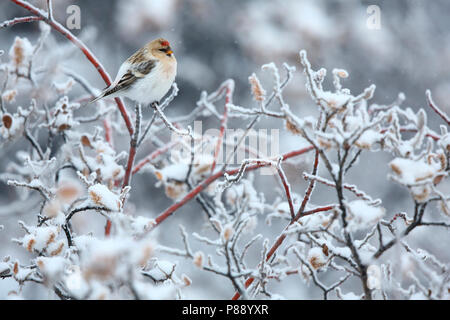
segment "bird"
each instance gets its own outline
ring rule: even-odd
[[[121,65],[113,82],[107,87],[96,97],[88,103],[93,103],[105,97],[126,97],[140,104],[147,105],[157,103],[164,97],[171,87],[175,79],[177,70],[177,62],[172,49],[168,40],[162,38],[158,38],[148,43],[133,54]]]

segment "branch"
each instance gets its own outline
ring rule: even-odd
[[[141,105],[137,103],[136,108],[136,120],[135,129],[132,138],[130,142],[130,147],[129,154],[125,176],[123,181],[122,188],[129,186],[130,182],[130,179],[133,167],[137,149],[137,143],[139,138],[141,123],[142,114],[141,113]]]
[[[281,245],[285,239],[287,235],[284,231],[286,231],[288,227],[297,221],[307,213],[304,210],[314,187],[315,181],[314,180],[310,181],[310,182],[300,207],[296,215],[285,228],[282,234],[278,238],[273,245],[267,254],[266,260],[267,262]],[[316,148],[314,164],[313,166],[312,175],[316,175],[318,169],[319,157],[319,153]],[[251,277],[245,283],[245,287],[248,288],[253,282],[255,278]],[[330,207],[325,207],[315,212],[332,210],[333,206],[328,206]],[[239,299],[240,295],[237,291],[231,300],[235,300]],[[315,149],[311,145],[310,150]]]
[[[428,104],[434,112],[435,111],[447,124],[448,125],[450,125],[450,117],[435,104],[432,98],[431,92],[430,90],[426,90],[426,96]]]
[[[177,210],[185,204],[196,197],[197,195],[212,183],[226,174],[231,175],[237,174],[241,168],[225,171],[221,171],[217,172],[209,177],[199,184],[193,189],[180,201],[175,203],[158,216],[155,220],[156,223],[155,226],[159,225]],[[282,161],[305,153],[314,149],[310,146],[305,148],[297,150],[287,153],[282,156]],[[267,163],[262,163],[256,164],[246,167],[246,171],[250,171],[258,169],[270,165]]]
[[[216,165],[221,148],[222,143],[226,127],[227,127],[228,115],[228,105],[232,103],[232,97],[234,90],[235,85],[233,80],[229,79],[222,84],[218,90],[219,94],[225,89],[225,102],[224,111],[221,119],[221,123],[219,135],[216,146],[214,155],[214,159],[211,168],[211,173],[213,173]]]
[[[291,187],[283,170],[281,167],[281,163],[279,162],[277,166],[277,171],[280,177],[282,183],[285,190],[286,196],[289,206],[291,217],[291,219],[294,219],[295,217],[294,207],[292,198],[291,193]]]
[[[174,146],[180,142],[178,141],[173,141],[154,151],[134,166],[132,173],[133,175],[137,173],[148,163],[156,158],[160,155],[165,153]]]
[[[36,16],[36,20],[29,20],[34,21],[42,20],[69,40],[83,52],[83,53],[99,73],[107,85],[111,84],[112,80],[107,72],[100,62],[85,44],[74,35],[67,29],[62,25],[53,19],[52,16],[49,20],[49,14],[44,11],[37,8],[31,4],[26,1],[20,0],[9,0],[30,12]],[[133,126],[127,111],[124,105],[122,100],[119,98],[115,98],[116,103],[123,118],[129,133],[131,136],[133,133]],[[28,22],[27,20],[22,22]]]
[[[40,21],[44,19],[42,17],[34,16],[26,16],[28,17],[23,17],[15,18],[11,20],[4,21],[4,22],[0,24],[0,29],[10,27],[20,23],[27,23],[31,22]]]
[[[191,136],[192,134],[191,130],[186,130],[184,131],[180,130],[173,125],[167,118],[160,107],[159,107],[157,103],[152,103],[152,108],[154,108],[156,112],[161,119],[169,130],[172,131],[177,134],[183,136]]]

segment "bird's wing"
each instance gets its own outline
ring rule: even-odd
[[[118,82],[114,87],[110,89],[114,92],[127,88],[131,85],[138,79],[144,77],[152,71],[156,65],[157,60],[150,60],[131,65],[127,71],[123,75]]]
[[[97,97],[91,101],[91,103],[96,101],[104,97],[128,88],[138,79],[144,77],[152,71],[156,67],[157,60],[149,60],[134,64],[124,63],[120,68],[118,74],[115,81],[108,87]]]

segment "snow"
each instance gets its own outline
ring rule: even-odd
[[[4,273],[8,273],[10,271],[10,267],[8,263],[4,262],[0,262],[0,275],[2,275]]]
[[[339,296],[340,298],[344,300],[360,300],[361,298],[361,297],[352,292],[351,292],[344,294],[341,292],[340,291]]]
[[[10,117],[12,121],[11,120],[11,125],[8,129],[6,126],[2,125],[0,129],[0,134],[3,139],[11,139],[19,136],[23,134],[22,133],[24,128],[24,118],[15,113],[15,114],[12,115],[4,114],[2,118],[3,122],[5,122],[5,117]]]
[[[203,252],[199,251],[195,253],[193,257],[193,262],[195,266],[201,269],[202,267],[203,269],[204,260],[204,256]]]
[[[381,271],[378,265],[369,265],[367,269],[367,277],[368,275],[367,283],[368,286],[370,290],[376,289],[380,289],[381,287]]]
[[[253,234],[258,224],[258,220],[256,216],[254,214],[246,219],[245,227],[243,229],[243,233],[246,234]]]
[[[354,81],[375,82],[374,69],[396,72],[399,68],[391,63],[366,64],[380,57],[379,50],[392,57],[401,56],[388,45],[394,43],[384,28],[375,36],[384,43],[368,53],[360,50],[362,61],[339,47],[351,40],[355,48],[371,48],[375,43],[368,33],[351,30],[357,25],[345,20],[343,13],[351,13],[359,22],[358,30],[365,29],[363,6],[331,6],[319,1],[274,0],[263,4],[249,1],[238,8],[193,0],[190,14],[181,14],[185,6],[180,0],[131,0],[126,4],[120,3],[110,13],[115,14],[116,38],[127,44],[112,57],[107,54],[113,47],[98,48],[102,64],[112,68],[156,34],[169,37],[186,76],[177,79],[190,82],[201,95],[197,105],[190,94],[177,97],[175,108],[166,108],[170,121],[162,116],[154,122],[145,142],[138,151],[135,164],[145,158],[158,180],[155,187],[148,185],[148,171],[132,182],[132,194],[127,198],[128,189],[120,189],[128,162],[130,135],[113,99],[107,99],[98,106],[84,106],[90,91],[98,92],[99,79],[86,59],[82,59],[72,44],[43,38],[51,28],[43,21],[42,50],[31,60],[35,47],[25,38],[16,38],[9,57],[1,57],[0,76],[10,75],[1,93],[4,103],[0,116],[0,144],[5,154],[1,163],[0,180],[13,179],[0,199],[0,211],[6,230],[0,233],[5,243],[0,249],[21,258],[0,257],[0,276],[10,277],[0,284],[0,299],[11,289],[20,292],[9,296],[38,297],[48,292],[53,299],[54,283],[68,296],[83,299],[130,299],[135,293],[142,299],[227,298],[233,293],[233,286],[220,273],[230,273],[243,281],[250,276],[278,291],[264,296],[264,286],[254,286],[247,293],[249,299],[283,298],[324,298],[319,289],[300,285],[297,273],[312,286],[322,282],[329,288],[349,275],[349,281],[329,292],[329,298],[364,299],[360,278],[347,267],[357,260],[367,266],[368,286],[373,289],[373,298],[379,298],[385,275],[390,282],[385,293],[389,298],[422,296],[416,291],[431,292],[430,298],[448,298],[445,285],[446,270],[444,249],[435,257],[418,249],[424,239],[445,247],[445,237],[447,218],[436,215],[434,206],[427,206],[424,221],[435,223],[438,227],[424,226],[415,231],[421,240],[405,237],[378,261],[373,254],[411,225],[414,203],[433,198],[433,204],[445,203],[448,192],[445,154],[450,150],[450,137],[445,121],[440,133],[427,127],[425,112],[432,114],[422,100],[424,110],[400,109],[401,95],[392,104],[388,97],[396,90],[394,81],[384,83],[380,96],[390,104],[368,105],[375,86],[370,86],[356,97],[343,84],[355,89]],[[261,130],[274,127],[282,129],[280,145],[270,159],[272,166],[264,171],[275,175],[268,177],[259,169],[246,172],[239,181],[221,189],[222,176],[197,194],[181,202],[176,201],[190,190],[200,191],[199,183],[210,176],[217,136],[212,132],[222,125],[227,129],[221,153],[232,150],[236,141],[227,135],[239,138],[250,123]],[[397,197],[381,192],[389,212],[386,222],[398,211],[407,216],[406,223],[399,218],[391,233],[385,223],[378,225],[386,239],[379,242],[376,224],[386,213],[358,185],[376,193],[392,189],[383,172],[388,162],[386,152],[393,154],[391,178],[407,186],[414,199],[401,192]],[[328,205],[336,210],[317,212],[292,222],[284,190],[276,171],[276,164],[281,165],[291,188],[296,213],[311,180],[302,179],[301,173],[314,171],[330,180],[318,180],[312,194],[307,194],[306,211]],[[342,178],[347,216],[345,222],[338,206],[333,178],[350,163],[361,149],[380,152],[363,153]],[[181,132],[192,122],[203,122],[208,128],[204,135],[196,132],[194,140],[194,157],[189,187],[185,180],[191,164],[191,136],[179,137],[169,130]],[[218,78],[225,76],[242,80],[234,98],[236,106],[225,95],[227,81],[217,90],[207,94]],[[321,148],[318,169],[312,169],[314,151],[280,161],[278,149],[287,154],[311,145]],[[67,212],[88,206],[109,209],[76,214],[71,221],[72,247],[63,229]],[[350,74],[342,69],[333,69],[330,79],[325,79],[327,71],[316,64],[357,70],[358,77],[345,80]],[[255,146],[244,140],[241,149],[255,158],[267,153]],[[250,122],[253,114],[259,114],[270,96],[274,98],[266,110],[271,112]],[[427,65],[415,63],[413,72],[426,79]],[[242,159],[239,152],[227,165],[227,170],[237,169]],[[154,110],[143,108],[142,128],[149,123]],[[162,213],[161,221],[168,217],[168,224],[153,230],[154,218]],[[196,53],[206,48],[217,51],[212,60]],[[182,26],[193,27],[192,37],[182,40]],[[312,66],[307,59],[302,47],[324,49],[311,52]],[[105,235],[105,210],[112,225],[110,235]],[[136,120],[131,104],[126,109],[133,128]],[[18,28],[8,28],[6,42],[13,40]],[[376,179],[367,179],[367,168],[382,175]],[[89,45],[94,34],[87,29],[82,37]],[[270,248],[277,249],[269,263],[263,263]],[[298,72],[287,65],[279,68],[284,60],[297,64]],[[146,272],[164,283],[155,283],[141,273]],[[43,155],[33,150],[34,140],[41,146]],[[272,227],[259,223],[277,217]],[[17,224],[17,216],[35,227]],[[435,87],[448,93],[448,82]],[[225,14],[225,19],[215,21],[217,11]],[[272,61],[257,71],[251,66]],[[39,42],[38,35],[29,33],[34,44]],[[413,256],[407,265],[402,265],[404,256]],[[311,279],[310,264],[316,271],[317,278]],[[62,62],[77,72],[67,72]],[[196,200],[203,200],[204,214]],[[42,278],[43,284],[27,283]],[[176,226],[180,221],[182,233],[178,234]],[[198,39],[198,30],[208,30]],[[336,163],[346,159],[343,169]],[[383,263],[383,274],[375,263]],[[29,135],[24,137],[25,120]],[[436,101],[445,106],[445,97]],[[53,134],[55,143],[46,143]],[[435,114],[431,125],[440,120]],[[223,162],[218,159],[217,174]],[[404,85],[412,81],[403,76]],[[262,137],[252,131],[250,137]],[[293,256],[290,248],[299,249]],[[346,242],[352,238],[354,248]],[[20,104],[32,107],[23,110]],[[164,190],[171,199],[164,199]]]
[[[312,230],[317,229],[321,227],[326,227],[328,224],[330,219],[328,215],[320,213],[312,215],[311,215],[304,217],[299,220],[303,227],[305,228],[312,229]]]
[[[164,274],[169,275],[173,272],[175,265],[175,264],[169,261],[165,260],[158,260],[156,263],[157,268],[161,270]]]
[[[74,237],[73,236],[73,241],[77,248],[82,252],[86,251],[89,247],[91,242],[96,240],[95,239],[95,238],[89,235],[82,235]]]
[[[170,165],[165,167],[157,172],[161,175],[162,179],[166,181],[169,180],[184,181],[187,175],[189,169],[189,165],[184,163],[178,163],[176,164]]]
[[[48,254],[51,256],[62,255],[66,246],[66,241],[61,239],[62,240],[52,242],[48,245],[47,250]],[[62,224],[61,222],[60,224]]]
[[[43,226],[39,227],[27,227],[30,233],[24,236],[21,240],[23,247],[30,251],[35,250],[39,252],[48,247],[51,243],[55,241],[55,239],[58,234],[58,227],[54,226]]]
[[[323,252],[322,248],[318,247],[314,247],[309,250],[307,258],[310,264],[314,269],[318,269],[322,267],[326,264],[327,260],[326,256]]]
[[[68,274],[65,278],[65,285],[74,296],[80,298],[80,299],[86,295],[89,290],[89,286],[83,278],[81,273],[79,267],[75,265],[68,267]]]
[[[71,90],[75,83],[74,79],[70,77],[65,81],[63,82],[54,82],[53,84],[55,88],[59,94],[68,94],[70,90]]]
[[[373,145],[376,143],[381,141],[384,136],[384,135],[374,130],[366,130],[360,137],[357,141],[356,144],[358,147],[368,149],[372,149]]]
[[[221,235],[220,235],[223,242],[225,243],[230,240],[231,237],[233,236],[234,232],[233,224],[232,223],[228,223],[230,224],[225,225],[223,229],[222,230]]]
[[[33,269],[28,268],[24,267],[19,267],[17,273],[14,274],[14,278],[18,281],[23,281],[33,273]]]
[[[428,164],[420,160],[417,161],[409,159],[401,158],[396,158],[390,162],[389,165],[394,172],[397,180],[401,183],[407,185],[413,185],[419,182],[432,178],[436,172],[438,168],[436,166]]]
[[[385,213],[385,209],[382,207],[376,207],[369,204],[363,200],[354,200],[354,201],[347,203],[348,216],[347,217],[348,224],[348,228],[353,231],[369,228],[376,223],[383,217]]]
[[[329,108],[334,109],[340,109],[350,101],[352,100],[352,96],[350,95],[345,94],[335,93],[328,91],[322,91],[318,97],[318,99],[325,100]]]
[[[12,46],[9,52],[9,55],[11,59],[11,63],[13,68],[17,70],[22,74],[28,74],[28,69],[34,49],[34,47],[27,38],[16,37]]]
[[[97,162],[94,166],[94,168],[96,168],[100,171],[101,175],[105,180],[118,179],[122,179],[125,173],[125,171],[123,167],[117,163],[114,157],[110,155],[101,153],[97,158]]]
[[[143,233],[148,230],[155,224],[155,221],[156,220],[141,216],[135,216],[137,217],[133,217],[132,220],[131,225],[135,233],[139,234]]]
[[[64,270],[66,263],[67,263],[65,258],[61,257],[39,257],[35,260],[39,268],[43,273],[43,274],[52,279],[58,279],[62,274]]]
[[[15,101],[15,97],[17,96],[17,90],[13,89],[11,90],[5,90],[2,96],[3,101],[5,101],[9,103],[11,103]]]
[[[264,210],[264,206],[261,202],[260,198],[251,181],[247,179],[241,179],[239,183],[233,185],[227,189],[226,194],[226,199],[229,204],[234,205],[236,204],[236,201],[244,199],[248,202],[248,206],[256,211],[260,211]]]
[[[120,197],[111,191],[105,186],[101,184],[96,184],[88,188],[88,192],[90,197],[91,202],[95,205],[104,207],[109,210],[114,211],[120,211],[121,205]]]

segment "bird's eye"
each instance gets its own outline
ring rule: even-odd
[[[168,48],[160,48],[159,51],[166,52],[168,51]]]

